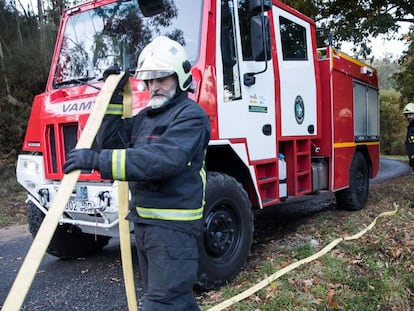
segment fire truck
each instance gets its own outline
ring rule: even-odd
[[[328,46],[320,48],[316,47],[316,30],[314,21],[281,2],[273,0],[96,0],[65,9],[62,17],[45,92],[35,96],[23,146],[17,165],[17,180],[27,191],[27,201],[29,230],[35,236],[59,188],[66,155],[76,144],[103,83],[101,78],[104,70],[114,63],[131,73],[130,81],[133,94],[133,114],[137,113],[147,104],[148,94],[133,76],[138,56],[143,47],[160,34],[180,42],[185,48],[192,67],[193,92],[190,96],[204,108],[211,122],[211,138],[206,154],[207,181],[203,231],[199,243],[199,278],[196,285],[206,290],[229,281],[242,269],[248,258],[253,239],[254,223],[253,211],[277,206],[298,197],[323,191],[334,192],[339,209],[359,210],[365,207],[369,189],[369,179],[375,177],[379,170],[379,116],[377,75],[374,68]],[[98,252],[107,244],[110,238],[118,236],[118,216],[117,181],[103,180],[97,171],[82,171],[48,249],[48,253],[63,258],[74,258]]]

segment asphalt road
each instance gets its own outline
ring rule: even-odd
[[[119,240],[113,238],[109,245],[98,255],[84,259],[74,260],[60,260],[50,255],[45,255],[25,300],[21,310],[59,310],[63,311],[76,310],[102,311],[109,310],[128,310],[120,261]],[[31,235],[24,235],[23,237],[12,239],[0,244],[0,300],[2,304],[5,300],[32,241]],[[139,273],[135,273],[136,279],[137,295],[141,296],[142,289],[140,281],[137,277]],[[133,249],[135,268],[137,265],[137,261]]]
[[[128,310],[120,261],[119,240],[113,238],[100,255],[72,261],[61,260],[49,255],[45,255],[27,295],[21,310],[64,311],[80,310],[97,311]],[[13,235],[4,230],[0,231],[0,306],[3,304],[32,241],[31,237],[25,227]],[[271,215],[270,219],[292,219],[330,207],[334,204],[334,196],[330,193],[325,193],[285,203],[275,208],[268,208],[266,212],[256,215],[258,229],[255,234],[260,236],[255,239],[256,243],[267,240],[266,235],[270,235],[276,226],[264,221]],[[405,163],[383,159],[381,163],[380,175],[370,182],[375,183],[400,176],[410,174],[411,170]],[[138,275],[137,261],[134,248],[133,249],[137,298],[142,296],[142,287]]]

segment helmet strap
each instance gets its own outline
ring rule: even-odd
[[[182,65],[183,69],[185,73],[189,73],[191,69],[191,67],[192,67],[190,62],[187,60],[185,60]]]

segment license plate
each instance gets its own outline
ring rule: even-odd
[[[95,205],[93,202],[89,201],[84,201],[86,200],[81,201],[73,200],[69,200],[65,208],[65,211],[70,212],[80,213],[93,214],[95,211]]]

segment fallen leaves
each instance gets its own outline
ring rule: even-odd
[[[316,285],[319,283],[319,278],[315,276],[314,277],[310,279],[306,279],[302,281],[303,283],[303,291],[306,293],[308,293],[311,286]]]
[[[326,300],[328,307],[338,309],[339,307],[339,305],[335,298],[335,291],[334,289],[330,289],[328,292],[327,297],[326,295]]]

